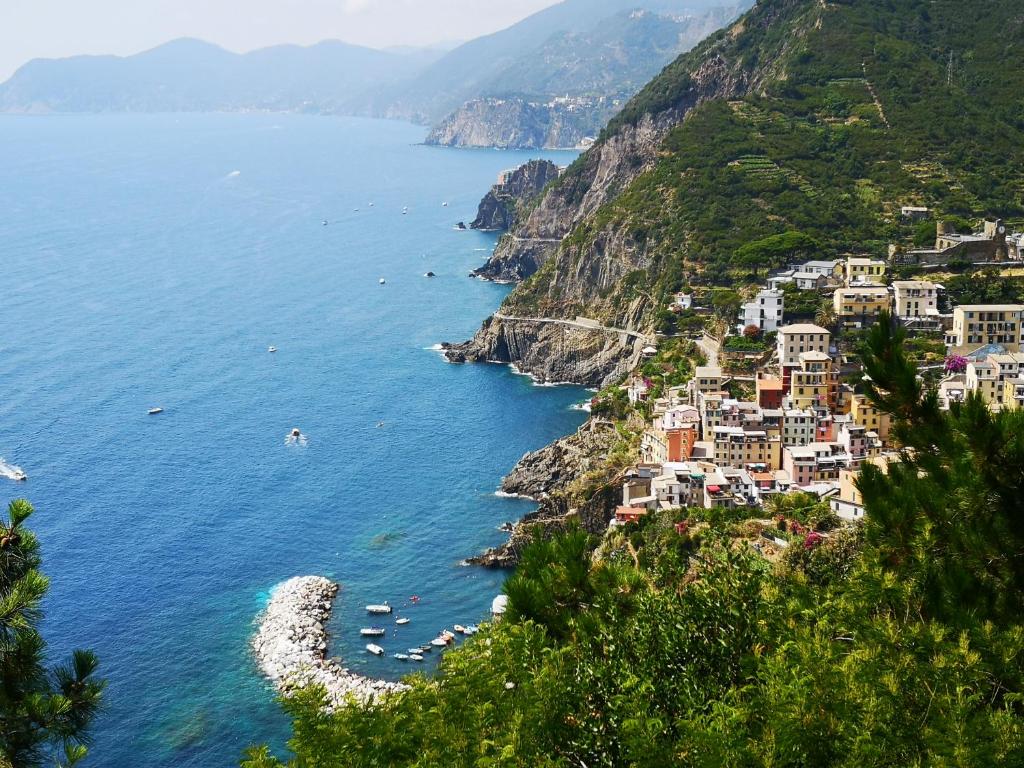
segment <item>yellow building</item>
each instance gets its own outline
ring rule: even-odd
[[[700,366],[696,368],[694,377],[691,381],[691,404],[698,405],[700,394],[707,395],[722,391],[725,378],[721,367],[713,366]]]
[[[782,450],[781,440],[777,437],[770,437],[765,430],[745,430],[740,427],[729,427],[719,426],[714,429],[714,451],[715,463],[721,467],[734,467],[740,470],[750,465],[764,465],[773,470],[781,468]]]
[[[1020,352],[1022,339],[1022,317],[1024,317],[1024,305],[965,305],[954,308],[952,330],[948,333],[946,341],[952,352],[973,351],[987,345],[1001,345],[1011,352]]]
[[[850,407],[850,416],[853,423],[863,427],[869,432],[875,432],[884,444],[888,444],[891,427],[891,415],[882,412],[871,403],[867,396],[860,394],[851,396]]]
[[[1003,394],[1002,401],[1004,409],[1017,409],[1024,408],[1024,378],[1006,379],[1003,383]]]
[[[800,366],[791,370],[790,377],[789,404],[792,409],[802,410],[829,405],[829,396],[832,377],[832,360],[827,354],[820,352],[805,352],[799,355]]]
[[[834,293],[834,310],[837,317],[844,325],[867,325],[876,321],[881,312],[890,310],[891,304],[890,295],[887,288],[883,286],[858,286],[837,289]]]
[[[969,363],[966,371],[965,380],[967,391],[977,393],[990,407],[997,408],[1002,405],[1003,387],[1000,380],[998,366],[987,359]]]
[[[886,262],[867,258],[849,257],[846,262],[845,277],[848,286],[855,284],[884,284],[886,273]]]

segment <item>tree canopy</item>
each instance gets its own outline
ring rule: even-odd
[[[0,520],[0,766],[23,768],[46,765],[72,765],[85,757],[88,728],[98,708],[104,683],[94,677],[99,662],[90,651],[75,651],[69,664],[50,669],[44,665],[45,643],[37,628],[41,615],[40,605],[50,583],[39,570],[41,563],[38,539],[23,525],[33,512],[32,506],[25,500],[15,500],[8,506],[7,521]]]

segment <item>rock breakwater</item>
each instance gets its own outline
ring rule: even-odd
[[[318,685],[326,691],[328,708],[336,708],[354,700],[360,704],[369,703],[372,699],[406,690],[407,685],[368,678],[352,673],[335,660],[327,658],[328,637],[326,626],[339,585],[323,577],[309,576],[290,579],[275,587],[252,644],[254,655],[260,668],[282,695],[289,696],[309,686]]]

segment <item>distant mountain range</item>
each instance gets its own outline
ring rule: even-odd
[[[147,112],[256,110],[333,112],[347,111],[352,100],[366,90],[407,77],[444,55],[444,51],[387,52],[331,41],[305,47],[284,44],[239,55],[196,39],[180,39],[131,57],[81,56],[56,60],[33,60],[21,68],[0,88],[0,112]]]
[[[445,55],[413,78],[376,93],[367,105],[370,113],[434,124],[467,102],[486,97],[578,95],[631,96],[680,53],[688,49],[749,7],[751,0],[565,0],[502,31],[470,41]],[[709,17],[715,20],[706,26],[702,20]]]
[[[595,132],[652,77],[677,56],[740,14],[753,0],[565,0],[501,31],[453,48],[375,50],[330,40],[310,47],[282,45],[239,55],[199,40],[181,39],[133,56],[86,56],[28,62],[0,87],[0,112],[35,112],[297,111],[399,118],[437,126],[432,142],[451,145],[568,146]]]

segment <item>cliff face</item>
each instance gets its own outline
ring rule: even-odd
[[[617,432],[612,423],[591,419],[576,433],[522,458],[502,483],[502,491],[531,497],[539,502],[539,508],[515,525],[507,543],[470,560],[471,563],[493,567],[514,567],[518,562],[520,553],[532,540],[537,529],[548,535],[565,529],[572,520],[578,521],[585,530],[595,534],[604,534],[612,517],[621,491],[610,476],[587,499],[576,499],[572,491],[572,485],[588,474],[608,475],[607,456],[617,440]]]
[[[516,98],[503,99],[489,98],[470,101],[460,107],[433,129],[426,140],[427,145],[467,147],[534,149],[569,149],[579,147],[586,137],[593,134],[612,114],[606,109],[595,104],[584,110],[571,110],[562,105],[532,102]]]
[[[778,18],[804,11],[812,4],[803,0],[764,2],[737,23],[679,59],[630,103],[593,146],[552,186],[524,221],[500,241],[490,261],[476,273],[481,277],[503,281],[525,281],[508,298],[500,314],[524,317],[571,318],[582,314],[608,325],[638,331],[649,331],[658,306],[654,296],[635,290],[634,275],[657,272],[659,255],[632,227],[600,214],[625,193],[638,178],[652,171],[665,153],[665,138],[699,106],[711,101],[736,99],[758,90],[764,81],[784,76],[783,51],[800,44],[798,33],[774,43],[779,49],[759,58],[746,55],[743,38],[752,29],[770,29]],[[539,328],[526,334],[497,317],[488,321],[474,339],[451,350],[450,360],[500,359],[542,378],[573,372],[586,377],[585,383],[606,382],[626,371],[633,348],[629,345],[602,346],[600,356],[588,364],[580,362],[595,352],[593,341],[559,336],[555,329]]]
[[[521,216],[521,211],[544,190],[547,185],[558,178],[559,168],[553,162],[541,160],[533,160],[510,173],[501,183],[494,185],[479,205],[477,216],[470,226],[474,229],[493,231],[507,230],[517,225]]]

